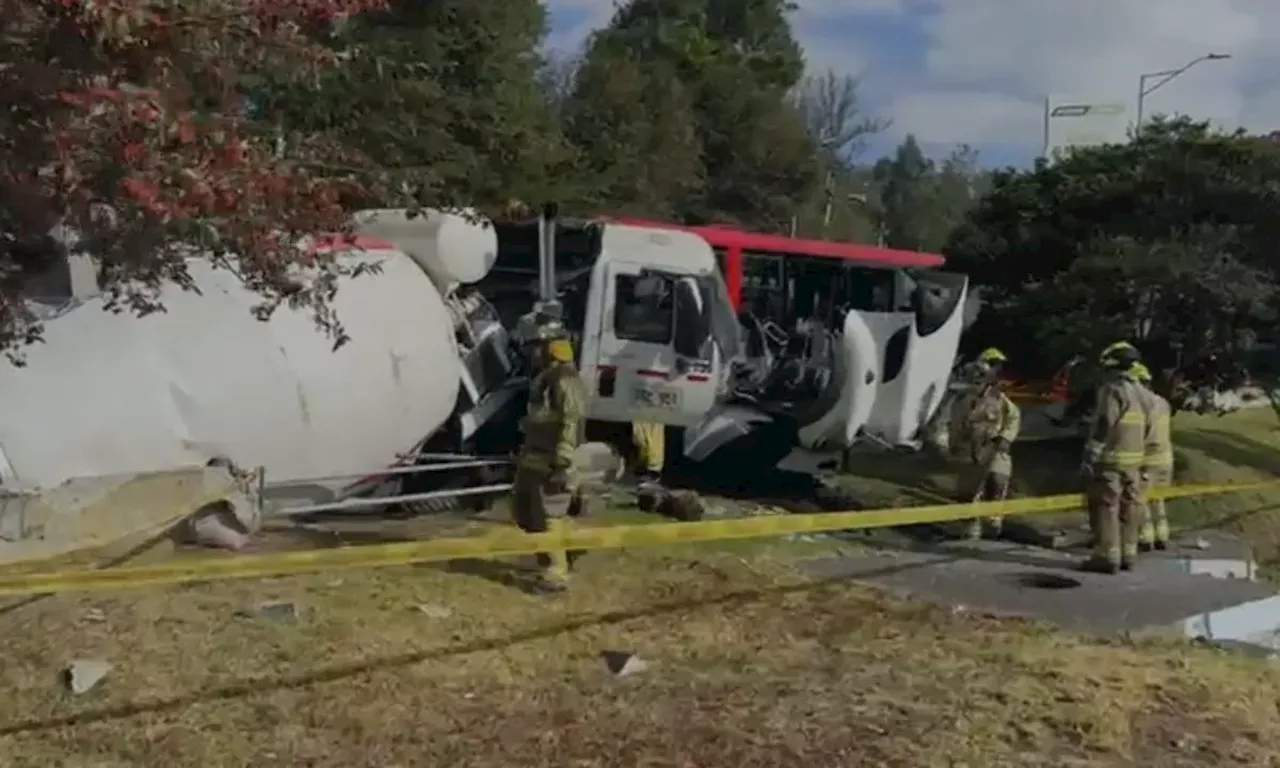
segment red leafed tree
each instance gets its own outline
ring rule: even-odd
[[[316,43],[328,24],[381,5],[380,0],[0,0],[0,239],[0,348],[11,354],[40,335],[40,324],[23,299],[31,280],[63,257],[50,232],[74,233],[76,250],[93,255],[110,309],[145,313],[158,310],[158,288],[169,281],[191,288],[184,264],[195,253],[239,272],[246,284],[263,296],[265,313],[285,302],[310,309],[321,328],[339,338],[343,331],[328,306],[342,269],[329,258],[298,249],[301,235],[342,231],[348,223],[339,201],[351,182],[309,174],[308,169],[330,158],[330,149],[295,141],[288,159],[250,132],[245,87],[257,73],[286,71],[300,79],[334,63],[331,53]]]

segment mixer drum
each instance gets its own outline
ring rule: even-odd
[[[200,466],[223,457],[242,467],[265,466],[270,482],[379,469],[392,464],[450,418],[458,394],[460,370],[452,320],[433,281],[412,259],[384,242],[337,258],[381,262],[381,272],[344,281],[333,305],[352,340],[335,351],[305,311],[280,307],[266,323],[255,319],[250,309],[261,301],[232,273],[196,259],[188,265],[199,294],[168,285],[160,298],[168,311],[140,318],[102,311],[102,298],[91,298],[47,320],[45,342],[26,349],[26,367],[0,366],[0,479],[9,487],[51,486],[67,479]]]

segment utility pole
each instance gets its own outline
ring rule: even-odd
[[[825,186],[825,200],[822,229],[824,239],[827,236],[833,212],[834,180],[834,171],[828,170],[826,175]]]

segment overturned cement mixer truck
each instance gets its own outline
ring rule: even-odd
[[[81,285],[46,304],[46,341],[26,350],[27,366],[0,368],[0,482],[8,494],[31,495],[74,480],[214,466],[261,469],[257,490],[290,510],[314,512],[500,492],[506,487],[497,455],[512,447],[527,385],[526,363],[514,331],[530,311],[559,313],[574,336],[581,371],[592,396],[589,418],[604,424],[644,419],[685,431],[675,458],[730,465],[738,476],[802,455],[829,455],[856,441],[875,395],[876,355],[864,354],[872,335],[856,311],[827,331],[820,388],[765,387],[758,360],[748,366],[740,328],[709,243],[692,233],[599,220],[559,221],[550,205],[541,218],[496,223],[468,214],[374,210],[355,215],[357,237],[334,256],[355,263],[377,263],[378,270],[344,282],[333,303],[352,340],[335,350],[303,311],[282,308],[262,322],[250,310],[259,300],[232,271],[194,257],[188,267],[198,292],[169,286],[160,297],[167,311],[139,318],[103,311],[103,298]],[[787,355],[769,356],[768,366],[786,365]]]

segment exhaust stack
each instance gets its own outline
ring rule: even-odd
[[[539,299],[534,311],[544,319],[562,320],[562,310],[557,296],[556,273],[556,247],[558,204],[552,202],[544,205],[542,215],[538,221],[539,244]]]

